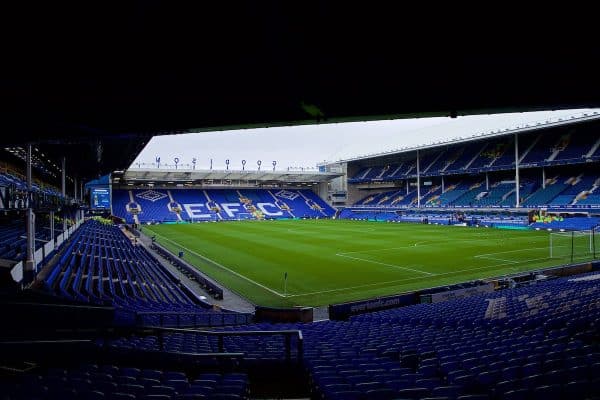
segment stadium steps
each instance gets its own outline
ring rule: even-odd
[[[207,200],[207,203],[214,202],[211,198],[207,191],[208,190],[202,190],[202,192]],[[220,213],[220,208],[219,211],[216,212],[217,217],[219,220],[223,220],[223,216]]]
[[[562,150],[563,149],[555,149],[553,152],[545,161],[550,162],[554,160]]]
[[[554,147],[553,146],[554,150],[552,153],[545,161],[546,161],[550,162],[555,160],[559,154],[569,146],[570,138],[571,140],[571,136],[572,135],[568,134],[566,135],[562,135],[556,143]]]
[[[372,169],[373,168],[367,168],[365,172],[360,176],[359,175],[358,179],[364,179],[368,176]]]
[[[488,145],[486,142],[481,148],[475,155],[462,169],[467,170],[469,169],[471,165],[475,162],[475,160],[479,158],[481,154],[486,148]]]
[[[440,171],[440,172],[444,172],[461,157],[462,153],[459,149],[458,151],[454,153],[452,157],[448,158],[448,159],[444,166]]]
[[[597,178],[590,189],[579,194],[576,198],[573,204],[587,205],[596,204],[600,204],[600,195],[597,191],[600,186],[600,178]]]
[[[397,173],[400,171],[404,164],[405,163],[400,163],[391,173],[386,176],[386,178],[395,178]]]
[[[425,174],[429,171],[432,166],[436,164],[439,159],[446,153],[442,151],[427,165],[427,166],[422,172],[421,170],[421,174]]]
[[[476,197],[482,192],[484,191],[483,187],[483,182],[480,182],[470,186],[468,190],[467,190],[449,204],[454,206],[458,205],[463,206],[470,206],[474,202]]]
[[[512,141],[511,139],[504,147],[504,151],[496,156],[492,160],[487,166],[487,167],[491,167],[495,165],[498,160],[501,160],[505,158],[510,155],[510,149],[514,147],[510,145],[514,143],[513,139]]]
[[[542,136],[541,134],[536,137],[536,138],[521,155],[519,158],[519,163],[522,163],[523,161],[531,151],[537,144],[540,140]]]
[[[567,181],[563,181],[560,177],[549,178],[545,188],[541,188],[537,191],[528,196],[523,203],[523,205],[532,206],[540,206],[547,205],[557,196],[569,187],[568,186]]]
[[[143,212],[142,206],[137,202],[136,202],[134,198],[132,190],[128,190],[127,193],[129,197],[129,204],[125,205],[128,212],[131,215],[134,222],[135,223],[139,225],[140,223],[139,217],[138,214],[139,213]],[[131,213],[128,205],[132,203],[137,205],[137,213]]]
[[[438,197],[441,206],[448,205],[459,197],[469,189],[462,189],[460,183],[456,183],[458,184],[450,185],[444,189],[446,190]]]
[[[295,218],[295,216],[292,211],[289,207],[284,201],[279,199],[273,194],[271,190],[267,191],[271,198],[282,212],[287,213],[289,217],[294,218]]]
[[[404,176],[408,176],[415,168],[416,170],[416,163],[414,163],[409,165],[407,170],[403,173]]]
[[[424,186],[422,190],[421,201],[421,205],[423,205],[429,203],[432,198],[436,197],[439,191],[440,193],[441,191],[441,185],[436,185],[431,187],[423,194],[423,189],[425,189],[425,187]],[[413,201],[413,203],[416,203],[416,197]]]
[[[177,212],[173,211],[172,206],[174,203],[181,211],[182,209],[182,208],[175,200],[170,190],[167,190],[167,194],[169,198],[169,202],[168,206],[167,206],[170,212],[174,212],[176,215],[178,221],[183,221],[183,219],[181,217],[180,212]]]
[[[594,154],[600,147],[600,137],[599,137],[591,148],[584,156],[586,158],[591,158]]]
[[[555,161],[567,162],[571,160],[575,162],[579,162],[585,160],[585,155],[590,147],[595,141],[595,138],[591,138],[584,135],[571,135],[569,141],[565,140],[562,144],[564,147],[554,160]]]
[[[394,198],[395,198],[405,192],[405,189],[401,189],[396,191],[386,192],[385,194],[382,198],[378,200],[377,205],[383,205],[381,206],[390,205]]]
[[[382,179],[385,174],[390,168],[390,167],[391,166],[387,165],[383,167],[381,171],[375,178],[376,179]]]

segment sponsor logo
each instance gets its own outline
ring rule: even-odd
[[[281,198],[289,200],[294,200],[299,197],[299,194],[297,193],[285,190],[278,191],[280,192],[275,193],[275,196]]]
[[[166,194],[162,193],[152,190],[149,190],[136,194],[136,197],[149,201],[154,202],[166,198],[167,196]]]

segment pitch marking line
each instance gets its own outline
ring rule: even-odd
[[[497,257],[493,257],[494,255],[512,253],[516,253],[526,251],[542,249],[547,249],[547,247],[540,247],[536,248],[520,249],[497,252],[480,254],[472,257],[477,258],[495,260],[501,261],[514,264],[526,263],[532,261],[537,261],[546,258],[536,259],[526,259],[521,261],[509,260]]]
[[[368,287],[373,286],[384,285],[392,283],[399,283],[422,279],[425,277],[415,277],[413,278],[409,278],[380,282],[349,287],[332,289],[323,291],[319,291],[300,294],[288,295],[288,297],[298,297],[302,296],[318,294],[335,292],[353,289]],[[512,265],[508,263],[499,264],[488,266],[469,269],[461,270],[444,273],[437,274],[436,277],[441,276],[450,275],[458,273],[474,271],[493,268],[510,265]]]
[[[241,274],[228,268],[217,262],[211,259],[192,250],[187,248],[172,240],[161,235],[157,235],[183,249],[199,257],[204,260],[221,268],[231,273],[236,276],[245,280],[270,292],[278,296],[283,298],[291,296],[285,295],[272,289]]]
[[[471,242],[489,241],[490,240],[489,236],[484,238],[476,239],[454,239],[434,241],[429,240],[416,242],[408,245],[389,248],[375,249],[355,251],[348,252],[336,253],[336,255],[340,254],[344,255],[351,254],[356,254],[374,252],[381,252],[393,250],[412,248],[416,247],[423,246],[437,245],[441,243]],[[502,240],[507,240],[514,239],[523,240],[519,237],[513,237],[511,238],[505,238]],[[497,254],[495,253],[488,253],[491,254]]]
[[[393,283],[400,283],[423,279],[425,277],[413,277],[415,278],[410,278],[380,282],[349,287],[332,289],[328,290],[297,294],[288,295],[288,297],[298,297],[310,295],[329,293],[375,286],[385,285]],[[445,273],[435,274],[436,277],[441,276],[451,275],[459,273],[476,271],[512,265],[514,265],[514,261],[481,267],[452,271]],[[519,264],[524,264],[530,262],[542,260],[546,260],[549,258],[546,257],[542,258],[522,260]],[[477,278],[480,279],[487,279],[485,278]],[[514,272],[515,267],[512,268]]]
[[[398,265],[385,263],[367,259],[356,257],[349,256],[345,254],[341,253],[336,253],[336,256],[338,256],[361,261],[377,264],[391,267],[397,269],[414,272],[422,274],[429,276],[435,275],[435,274],[406,267],[403,267]]]
[[[349,254],[357,254],[373,252],[382,252],[394,250],[411,248],[431,244],[438,244],[442,242],[458,242],[486,241],[490,238],[485,238],[483,239],[469,239],[459,240],[437,241],[438,242],[430,241],[424,241],[416,242],[410,245],[388,248],[357,251],[338,253],[334,254],[337,256],[344,257],[352,259],[377,264],[387,266],[398,269],[408,271],[419,273],[428,276],[438,276],[444,274],[436,274],[397,265],[380,262],[363,258],[349,256]],[[519,262],[495,257],[484,257],[502,253],[504,252],[500,252],[498,253],[489,253],[474,257],[477,257],[499,261],[510,264],[519,264]],[[524,251],[522,250],[514,250],[511,252],[518,251]]]
[[[401,249],[406,249],[410,248],[417,247],[420,245],[424,245],[430,241],[420,241],[422,242],[417,242],[409,245],[389,248],[377,249],[366,250],[356,251],[346,252],[336,253],[337,256],[345,256],[349,254],[358,254],[376,252],[382,252]]]

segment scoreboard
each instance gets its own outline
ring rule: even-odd
[[[92,188],[90,196],[90,209],[110,209],[110,193],[108,188]]]

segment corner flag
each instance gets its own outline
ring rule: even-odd
[[[288,273],[286,272],[288,271],[284,272],[284,296],[288,295],[287,294],[287,279]]]

